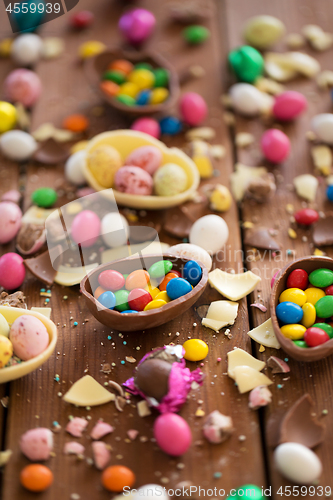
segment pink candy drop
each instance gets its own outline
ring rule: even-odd
[[[184,454],[190,446],[192,441],[192,436],[190,428],[187,422],[179,415],[172,413],[166,413],[159,416],[156,420],[154,426],[154,436],[159,447],[166,453],[172,456],[179,456]]]
[[[180,110],[182,118],[188,125],[192,126],[196,126],[203,122],[207,115],[207,106],[205,101],[202,96],[194,92],[188,92],[183,95],[180,101]]]
[[[19,255],[12,252],[10,252],[3,255],[0,259],[0,286],[7,290],[13,290],[21,286],[25,278],[25,267],[23,262],[23,258]]]
[[[290,151],[290,142],[288,137],[281,131],[277,129],[268,129],[263,135],[261,139],[261,148],[264,155],[266,159],[273,163],[280,163],[284,161],[288,156]]]
[[[76,215],[73,221],[71,229],[71,234],[73,239],[77,244],[81,244],[82,247],[89,247],[93,245],[96,241],[100,235],[100,227],[101,223],[99,217],[93,212],[89,210],[85,210],[80,213]]]
[[[286,91],[276,96],[275,101],[273,108],[273,114],[278,120],[285,121],[289,121],[294,119],[306,109],[307,105],[307,101],[304,95],[298,92],[294,91]]]

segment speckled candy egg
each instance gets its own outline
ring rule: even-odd
[[[0,244],[4,244],[9,242],[15,237],[19,230],[21,226],[21,222],[22,214],[21,209],[15,204],[11,202],[0,202]]]
[[[4,90],[5,98],[14,103],[18,102],[29,108],[29,107],[33,106],[40,96],[42,89],[41,81],[38,75],[34,72],[23,68],[12,71],[6,78],[4,84]]]
[[[192,436],[190,428],[186,421],[179,415],[172,413],[164,413],[157,418],[154,425],[154,436],[159,447],[167,454],[173,456],[181,456],[187,451],[191,444],[192,440]]]
[[[130,43],[135,44],[140,44],[148,38],[152,33],[154,29],[156,22],[155,15],[154,17],[153,13],[145,9],[137,8],[138,9],[131,10],[122,15],[119,21],[119,28],[123,35]]]
[[[115,174],[122,164],[122,161],[119,153],[116,149],[111,146],[105,145],[98,147],[88,154],[87,160],[87,164],[89,169],[96,180],[103,188],[110,188],[113,186]]]
[[[216,253],[224,246],[228,239],[229,235],[229,229],[224,219],[216,215],[212,214],[213,215],[207,215],[198,219],[193,225],[190,231],[189,240],[191,244],[197,245],[205,249],[208,253],[212,255]]]
[[[49,344],[49,336],[45,325],[37,318],[31,315],[20,315],[14,322],[11,327],[9,338],[13,344],[14,354],[24,361],[26,361],[35,357],[44,352]]]
[[[203,122],[207,115],[207,105],[205,101],[202,96],[194,92],[188,92],[183,95],[180,101],[180,109],[181,115],[184,121],[191,126],[196,126]]]
[[[118,191],[130,194],[139,195],[151,195],[153,190],[153,180],[151,176],[145,171],[142,168],[134,166],[124,166],[119,169],[116,174],[115,179],[115,187]]]
[[[107,214],[102,218],[101,225],[101,231],[102,237],[104,242],[107,246],[112,248],[121,246],[126,244],[128,237],[129,233],[129,229],[127,219],[122,215],[117,212],[112,212]]]
[[[82,247],[89,247],[93,245],[99,237],[100,233],[101,222],[97,214],[89,210],[85,210],[80,213],[76,215],[73,221],[71,229],[71,234],[74,241],[78,244],[80,243]]]
[[[85,178],[83,173],[85,162],[86,162],[87,154],[85,150],[80,150],[71,155],[68,159],[65,165],[65,175],[67,180],[74,184],[79,186],[86,183]]]
[[[304,95],[298,92],[294,91],[286,91],[276,96],[273,108],[273,114],[278,120],[285,121],[289,121],[294,119],[306,109],[307,105],[307,101]]]
[[[125,161],[125,165],[130,166],[136,166],[141,168],[147,172],[152,176],[160,166],[162,161],[162,153],[157,147],[153,146],[143,146],[136,149],[127,157]]]
[[[188,183],[188,178],[186,173],[179,165],[172,163],[167,163],[161,167],[157,170],[154,176],[154,186],[156,194],[160,196],[173,196],[181,193],[185,191],[187,187]]]
[[[15,62],[23,66],[29,66],[37,63],[40,58],[42,54],[43,46],[42,39],[38,35],[30,33],[26,33],[18,36],[14,41],[12,45],[11,51],[11,55]]]
[[[10,252],[3,255],[0,259],[0,286],[7,290],[13,290],[20,287],[24,281],[25,275],[25,267],[23,262],[23,258],[19,255],[13,252]]]
[[[2,154],[11,160],[16,161],[24,161],[29,159],[33,155],[37,148],[37,143],[33,137],[33,136],[26,132],[19,130],[11,130],[3,134],[0,139],[0,146]]]
[[[3,336],[0,335],[0,369],[5,367],[8,362],[12,356],[13,354],[13,348],[12,343],[7,337]]]

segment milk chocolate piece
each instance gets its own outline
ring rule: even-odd
[[[333,215],[330,215],[325,218],[319,220],[315,226],[313,234],[313,241],[316,246],[324,246],[333,244]]]
[[[47,250],[41,254],[36,257],[24,260],[24,264],[29,271],[38,279],[47,285],[52,285],[54,281],[57,271],[52,265],[49,251]],[[54,260],[56,257],[61,255],[62,250],[60,245],[53,248],[51,253],[54,253]]]
[[[35,253],[43,246],[46,241],[46,233],[45,229],[43,225],[29,224],[25,224],[21,226],[21,227],[16,240],[16,245],[19,252],[23,255],[27,255]]]
[[[259,203],[263,203],[273,196],[276,190],[276,186],[274,177],[272,173],[267,173],[262,176],[257,178],[252,179],[247,187],[246,192],[246,196],[253,199]]]
[[[34,155],[34,159],[39,162],[48,165],[55,165],[66,161],[69,156],[68,151],[61,146],[52,137],[43,143]]]
[[[156,358],[146,360],[140,365],[138,367],[134,378],[135,384],[146,396],[154,398],[159,401],[167,394],[169,389],[168,382],[172,364],[164,360]]]
[[[172,4],[170,10],[171,19],[175,22],[186,24],[194,24],[201,23],[205,20],[211,15],[212,11],[203,2],[195,0],[188,0],[185,2]]]
[[[180,208],[176,207],[175,208],[169,209],[167,214],[166,221],[164,225],[164,230],[173,236],[181,239],[189,237],[190,230],[193,224],[192,220],[188,216],[185,211]]]
[[[279,251],[280,247],[278,243],[274,240],[270,234],[268,229],[263,228],[246,235],[246,236],[244,241],[246,245],[260,249],[275,251]]]
[[[277,357],[273,356],[272,356],[268,359],[267,364],[267,366],[272,369],[272,373],[274,374],[279,373],[286,373],[290,372],[290,368],[288,364],[283,360]]]
[[[12,307],[22,308],[23,309],[27,309],[27,306],[25,302],[25,297],[22,291],[18,291],[14,293],[9,295],[7,292],[2,292],[0,295],[0,305],[8,305]]]

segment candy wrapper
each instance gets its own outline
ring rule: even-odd
[[[183,357],[184,349],[180,346],[166,346],[154,350],[143,357],[136,368],[134,376],[126,381],[123,385],[128,391],[134,395],[139,395],[146,400],[149,405],[155,408],[162,413],[173,412],[178,412],[181,407],[185,402],[190,391],[192,383],[195,382],[201,385],[203,378],[203,374],[199,368],[191,372],[185,365],[185,361]]]

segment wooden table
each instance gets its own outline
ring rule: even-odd
[[[230,229],[226,258],[218,267],[238,272],[245,266],[262,275],[262,283],[249,298],[241,301],[237,321],[231,329],[232,339],[227,338],[222,332],[216,335],[203,327],[195,308],[167,324],[153,330],[120,335],[98,323],[88,312],[79,293],[79,287],[66,288],[56,285],[52,286],[52,319],[58,326],[59,338],[55,353],[42,368],[22,379],[0,387],[0,397],[9,396],[8,409],[0,404],[0,426],[2,449],[11,449],[14,454],[2,473],[2,498],[6,500],[36,498],[19,485],[19,471],[29,462],[19,451],[19,437],[24,431],[37,426],[51,427],[57,421],[63,429],[55,435],[55,456],[47,462],[56,477],[53,486],[38,497],[44,499],[106,499],[112,497],[101,485],[99,472],[92,465],[63,454],[63,444],[71,439],[64,429],[70,415],[88,417],[90,429],[100,417],[112,424],[116,431],[104,440],[112,446],[112,464],[123,464],[133,469],[137,477],[136,487],[153,482],[171,489],[185,480],[199,487],[224,489],[227,495],[230,489],[249,483],[265,487],[272,486],[272,497],[277,500],[279,487],[289,485],[274,468],[271,450],[267,447],[265,429],[268,416],[282,408],[286,409],[307,391],[314,398],[318,416],[324,409],[329,411],[323,419],[327,424],[325,442],[316,450],[325,467],[319,485],[332,486],[333,458],[333,441],[331,381],[332,377],[331,359],[309,364],[289,360],[291,376],[275,375],[272,387],[273,401],[265,410],[255,412],[248,409],[248,395],[240,395],[232,380],[226,376],[226,353],[238,346],[265,360],[277,351],[268,348],[260,354],[257,344],[250,342],[247,332],[268,318],[269,314],[247,306],[260,298],[268,305],[272,272],[292,259],[287,250],[292,249],[297,257],[312,254],[311,233],[297,229],[297,239],[291,241],[287,232],[291,220],[285,206],[291,202],[297,210],[303,203],[288,187],[297,174],[313,171],[308,143],[305,137],[311,117],[318,112],[331,111],[330,92],[319,92],[314,81],[301,80],[287,85],[304,93],[310,102],[307,112],[293,124],[283,127],[292,141],[292,154],[286,162],[277,168],[280,179],[276,195],[271,202],[263,205],[245,202],[238,208],[234,202],[230,211],[223,215]],[[186,48],[180,34],[181,28],[169,23],[168,12],[171,1],[142,0],[138,4],[155,12],[159,26],[149,45],[170,59],[179,71],[186,65],[199,64],[206,71],[204,92],[200,80],[191,80],[182,90],[200,90],[209,107],[209,116],[205,124],[216,129],[214,143],[226,146],[226,156],[216,164],[220,175],[213,180],[229,186],[229,177],[237,160],[253,166],[258,163],[258,140],[265,127],[261,120],[247,120],[237,117],[235,125],[229,131],[224,121],[220,97],[231,83],[225,60],[227,52],[242,42],[241,33],[244,22],[250,16],[263,13],[277,16],[285,23],[289,32],[300,32],[302,26],[309,23],[318,24],[330,32],[333,15],[333,4],[328,0],[285,0],[267,2],[263,0],[204,0],[215,14],[205,23],[211,31],[209,57],[205,57],[207,47]],[[203,339],[208,343],[210,351],[203,367],[205,378],[203,386],[192,393],[180,413],[191,425],[194,446],[184,456],[174,459],[162,453],[152,441],[152,427],[156,414],[141,419],[137,413],[135,397],[121,414],[112,403],[88,410],[63,403],[61,397],[77,379],[88,373],[102,383],[112,379],[122,384],[132,373],[134,364],[119,362],[131,355],[138,360],[151,348],[172,342],[181,344],[190,337]],[[41,27],[41,36],[62,36],[66,45],[65,53],[56,61],[42,61],[34,68],[43,82],[43,94],[32,112],[32,131],[48,120],[59,126],[64,117],[75,111],[87,113],[91,121],[89,138],[102,131],[128,127],[130,120],[103,106],[87,82],[77,58],[78,47],[84,40],[98,39],[110,46],[118,41],[117,22],[125,3],[113,0],[81,0],[76,10],[87,8],[95,13],[96,21],[90,29],[79,34],[68,30],[68,14]],[[20,186],[23,194],[22,209],[30,207],[30,194],[38,187],[55,185],[63,176],[63,163],[53,168],[32,163],[19,165],[0,159],[0,193]],[[242,242],[246,229],[241,228],[243,220],[278,228],[278,239],[282,246],[282,259],[277,263],[267,257],[253,263],[246,258],[247,249]],[[232,417],[236,429],[231,438],[221,445],[212,445],[202,439],[202,418],[194,416],[199,407],[207,414],[216,409]],[[39,289],[44,285],[28,274],[23,287],[28,307],[44,305]],[[233,142],[234,134],[241,131],[251,132],[256,138],[255,147],[237,150]],[[324,69],[333,69],[332,50],[315,55]],[[1,38],[10,36],[10,28],[2,3],[0,9]],[[207,304],[221,297],[217,292],[208,288],[197,304]],[[13,66],[10,60],[0,60],[0,74],[2,81]],[[329,210],[321,185],[316,208]],[[79,441],[86,446],[86,457],[92,457],[89,432]],[[138,429],[139,435],[135,441],[129,443],[126,434],[129,429]],[[180,242],[161,230],[160,240],[172,244]],[[115,363],[109,376],[101,372],[102,363]],[[184,146],[184,137],[178,137],[167,144]],[[14,249],[14,243],[1,247],[2,254]],[[162,221],[169,214],[160,212],[152,216]],[[332,247],[324,250],[333,257]],[[284,352],[278,351],[277,356],[284,358]]]

